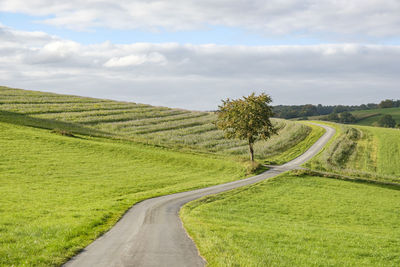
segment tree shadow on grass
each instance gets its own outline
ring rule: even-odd
[[[300,177],[311,177],[309,176],[316,177],[334,179],[350,182],[362,184],[389,189],[400,191],[400,183],[394,182],[390,182],[375,180],[370,178],[360,177],[352,177],[334,173],[323,172],[305,169],[300,169],[302,170],[295,170],[291,172],[292,175]]]
[[[92,136],[99,137],[108,137],[112,135],[109,133],[86,127],[76,123],[72,123],[55,120],[39,118],[32,117],[25,114],[18,113],[0,110],[0,122],[4,122],[17,125],[52,130],[59,130],[69,132],[73,134]]]

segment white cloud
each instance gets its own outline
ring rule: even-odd
[[[322,103],[327,104],[340,103],[347,104],[378,101],[384,98],[400,98],[399,77],[400,46],[346,44],[299,46],[239,46],[162,44],[135,43],[122,45],[109,42],[99,44],[85,45],[41,33],[23,32],[0,26],[0,84],[23,88],[118,99],[153,104],[196,109],[214,109],[219,103],[220,99],[228,97],[238,97],[254,91],[266,90],[273,98],[276,104]]]
[[[20,31],[13,29],[8,28],[0,23],[0,38],[1,42],[0,45],[4,46],[9,45],[13,45],[18,44],[18,46],[23,46],[24,44],[28,44],[32,47],[37,46],[42,46],[52,40],[58,40],[59,38],[47,34],[47,33],[36,31],[32,32]]]
[[[305,36],[319,34],[334,40],[345,40],[370,37],[398,36],[400,32],[400,1],[396,0],[271,0],[200,0],[151,0],[145,1],[137,0],[89,1],[71,0],[67,1],[61,0],[1,0],[0,5],[0,11],[13,12],[20,12],[36,16],[48,16],[41,22],[57,26],[81,30],[97,27],[104,27],[116,29],[135,29],[156,30],[160,29],[177,30],[182,30],[203,28],[209,25],[219,25],[231,27],[237,27],[260,32],[264,34],[296,34]]]
[[[161,54],[157,52],[153,52],[149,54],[135,55],[131,55],[120,57],[114,57],[110,59],[105,63],[104,62],[104,66],[109,67],[119,67],[136,66],[141,65],[145,63],[155,63],[163,65],[167,64],[166,63],[166,58]]]

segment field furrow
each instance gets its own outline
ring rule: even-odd
[[[69,130],[76,133],[100,132],[117,137],[132,139],[139,142],[151,143],[169,147],[173,146],[186,147],[194,150],[247,157],[247,152],[246,142],[239,140],[229,140],[225,139],[222,131],[218,130],[214,124],[216,117],[213,112],[199,112],[133,103],[91,98],[30,91],[0,87],[0,110],[13,113],[19,120],[24,119],[32,121],[33,125],[47,125],[48,129],[61,128],[58,130]],[[302,124],[283,120],[274,120],[275,125],[280,131],[279,137],[273,137],[270,142],[256,142],[256,157],[263,160],[272,155],[278,155],[283,151],[294,146],[310,134],[310,128]]]

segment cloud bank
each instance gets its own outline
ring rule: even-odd
[[[355,44],[332,44],[305,46],[239,46],[207,45],[185,45],[174,43],[155,44],[145,43],[138,43],[122,45],[109,42],[91,45],[84,45],[40,32],[22,32],[0,25],[0,84],[31,89],[91,96],[194,109],[207,110],[215,109],[222,99],[228,97],[239,97],[254,91],[259,92],[264,91],[271,94],[276,104],[302,104],[306,103],[345,104],[375,102],[385,98],[400,98],[399,78],[400,46],[363,45]]]
[[[87,30],[92,28],[101,27],[116,29],[133,29],[156,30],[165,29],[174,31],[181,30],[201,29],[213,25],[242,28],[268,34],[288,34],[311,35],[318,34],[334,40],[345,40],[372,37],[399,36],[400,32],[400,1],[396,0],[293,0],[217,0],[167,0],[150,0],[144,1],[138,0],[89,1],[71,0],[67,1],[61,0],[1,0],[0,5],[0,11],[25,13],[35,16],[45,16],[38,22],[78,30]]]

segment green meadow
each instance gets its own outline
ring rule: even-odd
[[[195,241],[202,255],[207,261],[209,266],[399,266],[400,259],[400,215],[400,130],[384,128],[317,122],[336,128],[336,134],[318,155],[304,165],[309,169],[338,174],[340,179],[329,179],[316,174],[310,175],[310,171],[296,171],[253,185],[197,200],[187,204],[181,211],[181,217],[188,232]]]
[[[7,266],[27,265],[31,266],[46,265],[59,265],[113,225],[129,207],[141,200],[156,196],[203,187],[246,177],[246,170],[243,164],[227,159],[190,153],[182,153],[130,142],[84,136],[68,137],[52,133],[48,130],[38,129],[0,122],[0,214],[0,265]]]
[[[2,87],[0,93],[0,193],[2,197],[0,201],[0,265],[54,266],[60,265],[113,225],[133,204],[148,198],[228,182],[248,176],[255,168],[247,163],[247,147],[236,140],[225,140],[213,124],[214,117],[212,113],[196,112],[138,104],[13,89]],[[281,134],[266,142],[257,142],[256,149],[259,159],[267,159],[273,163],[283,163],[300,155],[323,134],[323,130],[315,126],[281,120],[275,120]],[[189,139],[197,141],[188,144]],[[125,126],[119,128],[116,124]]]
[[[396,107],[392,108],[381,108],[361,110],[352,111],[350,112],[355,118],[355,122],[351,124],[366,126],[372,126],[379,127],[378,123],[381,118],[385,115],[391,115],[392,117],[396,122],[398,125],[400,122],[400,109],[399,107]],[[311,116],[310,115],[309,120],[323,120],[328,116],[326,115],[319,115],[317,116]]]
[[[185,205],[180,214],[186,229],[197,245],[202,256],[207,260],[208,266],[400,266],[400,230],[398,226],[400,221],[400,186],[378,186],[373,184],[353,182],[288,173],[257,184],[200,199]]]
[[[247,143],[239,140],[227,140],[214,124],[216,116],[213,112],[199,112],[126,102],[47,93],[0,87],[0,249],[0,266],[55,266],[60,265],[114,225],[129,207],[142,200],[157,196],[199,188],[240,179],[260,170],[247,161]],[[189,203],[180,211],[184,224],[210,266],[308,266],[312,265],[399,266],[400,244],[399,211],[400,205],[399,186],[371,184],[368,180],[400,184],[400,130],[353,125],[325,123],[337,129],[335,136],[319,154],[305,165],[308,169],[361,178],[365,182],[354,182],[310,176],[306,171],[287,173],[267,181]],[[323,128],[307,123],[273,119],[280,133],[267,141],[260,141],[255,144],[256,158],[259,162],[270,164],[283,164],[302,154],[324,133]]]
[[[378,126],[378,122],[380,118],[381,118],[385,115],[391,115],[396,122],[400,124],[400,108],[381,108],[379,109],[363,110],[350,112],[356,117],[357,121],[356,124],[358,125],[371,126]]]

